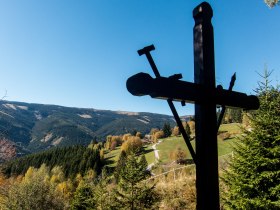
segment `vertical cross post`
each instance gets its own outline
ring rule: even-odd
[[[197,158],[196,171],[197,204],[197,210],[203,210],[208,209],[215,210],[219,210],[219,192],[218,169],[217,135],[217,128],[216,106],[215,101],[210,101],[204,104],[195,104],[195,112],[196,154]],[[208,3],[204,2],[193,10],[193,16],[195,21],[195,25],[193,30],[194,36],[194,77],[195,83],[199,84],[207,88],[215,88],[215,75],[214,52],[214,41],[213,28],[211,22],[213,12],[211,7]]]

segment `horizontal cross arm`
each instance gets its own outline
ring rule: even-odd
[[[139,73],[127,79],[127,88],[129,92],[133,95],[138,96],[149,95],[154,98],[165,99],[165,100],[170,99],[177,101],[185,101],[190,103],[205,104],[213,103],[230,107],[235,107],[242,108],[248,110],[254,110],[259,108],[259,101],[257,97],[252,95],[249,96],[243,93],[232,91],[225,90],[221,88],[217,88],[211,89],[198,84],[187,82],[165,77],[153,78],[148,74],[144,73]]]

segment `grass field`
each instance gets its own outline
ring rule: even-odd
[[[232,123],[230,124],[223,124],[220,126],[219,131],[226,131],[232,133],[241,133],[241,124],[239,123]]]
[[[144,147],[145,152],[145,156],[147,160],[148,164],[154,163],[155,161],[155,157],[154,152],[152,148],[152,145],[146,145],[148,146]]]
[[[121,151],[120,147],[116,147],[116,149],[109,152],[105,154],[105,160],[109,163],[108,166],[111,167],[115,166],[118,160],[119,156],[121,152]]]
[[[226,140],[222,140],[221,138],[218,138],[218,152],[219,156],[220,156],[231,153],[232,151],[232,144],[233,146],[235,142],[239,141],[240,134],[242,133],[241,126],[239,123],[232,123],[230,124],[225,124],[221,125],[219,130],[221,131],[225,131],[231,134],[231,138]]]
[[[240,135],[241,131],[240,124],[236,123],[231,123],[233,124],[225,124],[221,125],[220,130],[221,131],[228,132],[233,135],[232,136],[231,138],[226,140],[222,140],[221,138],[218,138],[218,155],[221,156],[228,154],[232,152],[232,146],[237,140],[238,142],[238,136]],[[187,158],[191,158],[190,154],[184,141],[182,137],[172,137],[164,139],[163,138],[162,143],[161,143],[156,147],[159,151],[160,160],[162,163],[166,163],[171,162],[170,158],[169,157],[170,152],[174,150],[178,147],[180,147],[185,150],[188,151],[187,154]],[[191,143],[193,147],[194,149],[195,147],[195,141],[192,141]]]
[[[169,159],[169,154],[174,150],[179,147],[186,151],[188,151],[186,144],[183,139],[182,137],[172,137],[168,138],[162,139],[162,141],[157,147],[158,151],[159,149],[159,154],[160,162],[162,163],[166,163],[171,162],[170,157]],[[187,158],[191,158],[189,152],[187,152]],[[194,141],[191,142],[193,146],[194,148]]]
[[[159,153],[160,163],[164,164],[167,163],[172,162],[169,157],[169,154],[178,147],[180,147],[183,149],[187,151],[187,158],[191,160],[191,157],[186,145],[182,137],[180,136],[178,137],[173,137],[162,139],[161,143],[157,145],[157,150],[159,150]],[[219,130],[222,131],[227,132],[231,134],[231,138],[227,139],[228,140],[223,140],[220,138],[218,138],[218,155],[221,156],[228,154],[232,152],[232,146],[237,140],[239,142],[238,137],[241,133],[241,131],[240,124],[236,123],[231,123],[233,124],[222,124]],[[120,147],[118,147],[114,150],[110,152],[105,155],[105,158],[111,162],[109,166],[115,166],[116,163],[118,159],[120,152],[121,152]],[[148,164],[155,162],[155,158],[153,148],[152,150],[152,145],[148,145],[144,147],[144,153],[147,160]],[[191,143],[193,147],[194,149],[195,147],[195,141],[192,141]]]
[[[109,152],[105,154],[105,159],[109,162],[108,166],[112,167],[115,166],[118,160],[119,156],[121,152],[121,148],[119,147],[116,148],[116,149]],[[147,160],[148,164],[155,162],[155,156],[152,147],[152,145],[147,145],[145,146],[144,147],[144,153]]]

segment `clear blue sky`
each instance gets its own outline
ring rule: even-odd
[[[147,45],[154,44],[157,49],[152,54],[162,76],[167,76],[177,73],[182,73],[185,81],[193,81],[193,22],[192,11],[195,6],[202,2],[197,0],[188,1],[184,0],[171,1],[157,0],[48,0],[43,1],[33,0],[0,0],[0,94],[3,95],[7,89],[7,100],[60,105],[67,106],[113,110],[140,111],[171,114],[166,102],[147,97],[134,97],[126,89],[126,81],[128,77],[142,71],[153,74],[146,59],[138,56],[137,50]],[[262,72],[266,63],[269,69],[274,69],[273,77],[275,84],[280,78],[280,6],[270,9],[260,0],[213,1],[208,1],[213,6],[214,16],[212,22],[214,27],[215,43],[216,82],[227,88],[232,74],[237,72],[237,79],[234,90],[250,94],[257,85],[257,81],[261,79],[256,72]],[[179,114],[189,114],[193,112],[193,107],[188,105],[182,109],[178,102]]]

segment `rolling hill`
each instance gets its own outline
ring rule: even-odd
[[[5,138],[15,143],[16,146],[23,151],[37,152],[51,147],[60,146],[66,146],[78,144],[85,145],[94,139],[100,141],[104,140],[107,135],[118,135],[123,134],[137,130],[144,134],[149,132],[152,128],[162,128],[163,124],[167,122],[174,126],[175,122],[172,116],[149,113],[131,112],[119,111],[99,110],[87,108],[73,108],[54,105],[33,104],[20,102],[0,101],[0,137]]]

